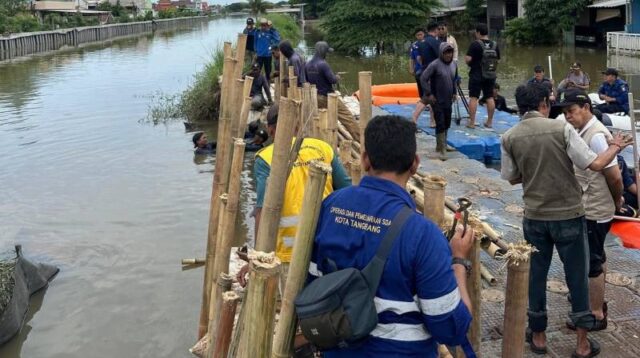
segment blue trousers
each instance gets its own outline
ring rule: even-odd
[[[589,305],[588,274],[589,268],[589,251],[586,222],[584,216],[579,218],[557,221],[547,221],[523,219],[524,239],[539,251],[532,253],[529,283],[529,307],[528,311],[529,327],[533,332],[544,332],[547,326],[546,289],[547,277],[555,246],[564,267],[565,279],[571,295],[572,310],[569,316],[577,327],[589,329],[593,326],[595,318],[591,312]]]

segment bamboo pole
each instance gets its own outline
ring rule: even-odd
[[[317,92],[317,88],[315,84],[311,84],[310,86],[311,96],[310,96],[312,112],[312,116],[318,116],[318,107]]]
[[[220,231],[214,262],[213,274],[216,276],[229,271],[229,265],[232,243],[235,236],[237,215],[241,184],[240,180],[231,180],[230,182],[226,205],[224,205],[224,219],[221,221],[223,226]],[[243,169],[245,144],[244,140],[237,138],[234,143],[234,150],[230,174],[232,178],[239,178]],[[217,304],[209,306],[209,334],[213,341],[219,332],[215,331],[218,325],[219,316]],[[212,298],[211,302],[224,291],[217,290],[217,288],[212,288]],[[213,343],[209,347],[214,348]]]
[[[372,116],[372,95],[371,91],[372,77],[372,72],[367,71],[359,72],[359,89],[360,116],[359,120],[360,124],[360,138],[361,152],[365,152],[364,137],[364,133],[367,125]]]
[[[282,300],[279,319],[276,329],[272,358],[287,358],[292,356],[294,339],[297,323],[294,307],[294,300],[303,287],[306,279],[314,240],[326,177],[331,172],[331,168],[319,162],[312,162],[309,173],[309,179],[306,185],[300,215],[301,219],[297,229],[293,251]]]
[[[277,128],[274,143],[273,157],[270,170],[270,174],[267,180],[266,190],[264,202],[261,212],[260,223],[257,235],[256,249],[260,251],[270,252],[275,250],[278,227],[283,203],[283,199],[286,183],[288,176],[288,163],[291,150],[291,144],[295,132],[298,119],[297,114],[300,106],[299,102],[284,98],[282,98],[280,102]]]
[[[231,88],[233,68],[235,64],[228,55],[225,59],[223,70],[223,83],[221,89],[220,117],[218,123],[218,131],[217,142],[221,145],[217,152],[216,163],[212,185],[212,192],[210,202],[210,208],[207,239],[205,271],[203,285],[203,290],[198,332],[198,338],[202,338],[206,334],[209,315],[210,297],[211,287],[214,279],[213,270],[216,248],[216,242],[217,238],[216,231],[219,219],[220,205],[219,197],[225,190],[221,190],[224,185],[222,181],[224,165],[221,158],[225,157],[225,136],[229,120],[225,119],[223,109],[228,106],[226,102],[228,98]],[[224,43],[224,54],[231,53],[231,43]]]
[[[497,284],[497,280],[486,267],[485,265],[481,264],[481,266],[480,264],[482,280],[483,279],[492,286],[494,286]]]
[[[218,335],[213,353],[213,358],[226,358],[229,350],[229,347],[233,330],[237,304],[239,297],[235,292],[231,291],[223,292],[222,299],[222,303],[220,311],[220,318],[217,329]]]
[[[181,264],[184,265],[200,265],[205,264],[206,259],[202,258],[186,258],[181,260]]]
[[[245,297],[247,310],[244,325],[244,338],[240,339],[243,346],[240,350],[238,358],[270,357],[271,352],[276,306],[276,293],[278,289],[278,280],[281,263],[274,253],[252,252],[250,256],[250,262],[249,281]]]
[[[218,325],[221,317],[219,313],[222,308],[223,302],[223,297],[222,293],[229,291],[231,289],[234,277],[224,272],[219,274],[216,284],[212,286],[211,301],[209,327],[207,334],[208,338],[206,348],[206,353],[205,357],[210,358],[214,357],[214,351],[219,337],[220,331],[217,331]]]
[[[318,134],[318,138],[322,140],[327,141],[328,116],[328,113],[326,109],[319,109],[318,114],[319,112],[319,121]]]
[[[636,218],[621,216],[615,215],[614,218],[616,220],[632,222],[636,222],[640,223],[640,218]]]
[[[424,215],[435,223],[440,227],[443,227],[445,221],[444,219],[445,197],[445,189],[447,182],[443,177],[433,175],[425,177],[423,181],[424,195]]]
[[[349,166],[351,171],[352,185],[359,185],[360,182],[362,177],[362,171],[360,161],[356,159],[355,159],[351,161]]]
[[[637,136],[636,127],[634,98],[632,93],[628,93],[629,110],[629,114],[631,123],[631,133],[633,140],[633,148],[634,168],[636,179],[636,183],[640,183],[640,165],[639,160]],[[640,189],[637,192],[637,202],[640,203]]]
[[[295,75],[293,66],[288,66],[288,90],[287,94],[289,99],[299,100],[297,89],[297,78]]]
[[[244,79],[236,79],[234,90],[233,99],[233,109],[231,119],[231,129],[229,133],[230,138],[235,138],[237,133],[239,133],[239,128],[242,127],[241,122],[241,114],[242,107],[244,100],[243,94],[247,85]],[[227,144],[229,148],[233,148],[233,141],[228,139]],[[229,157],[226,159],[229,160],[232,152],[228,150]],[[240,67],[240,63],[236,63],[236,67]],[[243,134],[238,138],[243,138],[245,133],[241,133]],[[253,83],[249,83],[249,91],[250,89],[250,85]]]
[[[288,70],[286,66],[286,60],[285,58],[281,53],[278,60],[279,62],[279,76],[278,80],[280,84],[280,98],[278,98],[278,102],[279,101],[281,97],[287,97],[287,89],[286,84],[284,80],[285,74]]]
[[[481,296],[482,286],[480,252],[480,240],[476,237],[470,252],[469,256],[472,268],[469,276],[467,280],[467,288],[470,298],[472,306],[472,315],[473,317],[468,334],[469,340],[477,356],[480,357],[480,347],[482,335],[481,316]]]
[[[312,118],[311,95],[311,89],[309,83],[304,83],[301,93],[302,103],[301,117],[301,121],[300,125],[303,131],[302,135],[307,138],[313,130],[304,124],[307,124],[307,120]]]
[[[234,79],[241,79],[245,61],[246,47],[247,39],[247,35],[239,33],[237,38],[236,47],[236,54],[235,58],[238,65],[234,71]]]
[[[344,165],[348,165],[350,162],[352,157],[351,153],[352,149],[352,141],[350,140],[345,140],[340,143],[340,155],[341,161]]]
[[[501,248],[493,242],[488,237],[484,236],[483,236],[481,240],[481,247],[487,254],[493,258],[498,258],[506,253],[506,250],[505,250]]]
[[[227,358],[235,358],[239,356],[239,351],[241,344],[241,339],[243,335],[244,331],[244,322],[246,314],[246,299],[243,299],[240,306],[240,310],[235,328],[233,331],[233,334]]]
[[[528,302],[528,286],[530,267],[530,256],[533,249],[531,246],[525,243],[510,245],[510,249],[505,256],[507,260],[507,283],[505,293],[504,324],[502,346],[502,358],[520,357],[524,357],[525,345],[525,332],[527,319],[526,315]]]
[[[325,141],[333,147],[335,151],[337,144],[337,133],[338,111],[338,104],[339,96],[335,93],[329,93],[328,96],[328,101],[327,112],[328,114],[326,132],[325,137],[326,137]]]

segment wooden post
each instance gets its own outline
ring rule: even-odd
[[[222,293],[230,290],[233,282],[233,276],[224,273],[220,273],[215,285],[212,286],[211,299],[212,304],[210,308],[210,313],[209,328],[207,334],[208,340],[207,340],[205,357],[210,358],[214,357],[213,352],[217,342],[219,331],[217,331],[219,319],[220,319],[219,313],[223,303],[223,298]]]
[[[299,102],[284,98],[280,100],[278,123],[274,143],[273,157],[270,170],[270,174],[267,181],[264,203],[261,213],[260,223],[257,235],[256,249],[260,251],[270,252],[275,250],[277,234],[288,172],[288,162],[291,150],[291,144],[295,132],[298,119],[297,114],[300,106]]]
[[[502,346],[502,358],[519,357],[523,357],[525,350],[525,332],[527,320],[528,292],[528,288],[530,265],[530,257],[533,248],[529,245],[525,243],[520,243],[516,244],[512,244],[510,249],[505,256],[508,268],[505,295],[504,324]]]
[[[317,92],[317,88],[315,84],[311,84],[310,88],[311,94],[310,98],[311,100],[312,116],[318,116],[318,109]]]
[[[279,75],[278,80],[280,84],[280,96],[282,97],[286,97],[288,96],[287,91],[286,84],[283,80],[288,70],[286,66],[286,59],[281,53],[278,60],[279,62]],[[278,98],[279,102],[280,98]]]
[[[309,178],[305,188],[300,217],[300,221],[296,234],[292,256],[281,304],[279,320],[277,324],[272,355],[273,358],[287,358],[292,356],[293,343],[297,322],[294,307],[294,300],[303,287],[306,279],[313,246],[318,217],[322,201],[322,196],[327,175],[331,172],[331,168],[319,162],[312,162],[310,167]]]
[[[238,358],[270,357],[271,353],[276,305],[276,296],[281,263],[274,253],[252,252],[250,256],[250,262],[249,281],[245,297],[246,303],[246,313],[244,327],[244,336],[241,340],[241,347]]]
[[[482,336],[481,315],[481,294],[482,286],[480,252],[480,239],[476,237],[473,245],[470,251],[469,258],[471,260],[472,266],[470,274],[467,280],[467,288],[470,298],[472,306],[472,314],[473,318],[471,324],[468,334],[469,340],[477,356],[480,357],[481,340]]]
[[[337,133],[338,111],[338,104],[339,96],[335,93],[329,93],[328,96],[328,102],[327,111],[328,115],[326,131],[325,137],[325,141],[331,145],[335,150],[337,145]]]
[[[218,132],[217,141],[221,146],[217,153],[218,155],[214,173],[210,203],[210,208],[207,241],[205,271],[203,286],[203,294],[199,321],[198,338],[202,338],[207,331],[209,315],[210,295],[213,279],[214,281],[213,268],[215,256],[217,235],[216,234],[219,219],[220,205],[219,196],[223,193],[222,186],[223,163],[221,158],[224,158],[226,126],[229,124],[229,120],[224,118],[222,109],[227,106],[226,102],[231,88],[234,63],[230,57],[225,57],[223,72],[223,83],[221,89],[220,117],[218,123]],[[224,50],[225,54],[231,52],[231,43],[224,43]]]
[[[305,137],[309,136],[312,131],[312,125],[313,123],[311,119],[312,117],[311,98],[310,84],[305,82],[301,92],[301,98],[302,104],[300,128],[303,130],[303,136]]]
[[[360,96],[359,100],[360,106],[360,116],[359,120],[360,124],[360,137],[361,153],[365,152],[364,137],[364,132],[368,123],[372,116],[372,95],[371,91],[372,77],[372,72],[367,71],[359,72],[359,92]]]
[[[238,133],[241,126],[241,112],[244,99],[243,95],[245,87],[245,80],[241,79],[236,79],[234,90],[233,99],[233,110],[231,118],[231,130],[229,134],[231,138],[236,137],[236,133]],[[232,147],[233,145],[232,140],[227,141],[227,146]],[[236,67],[240,67],[240,64],[236,62]],[[231,155],[231,151],[229,151],[229,157],[229,159]],[[240,138],[244,138],[244,135],[241,135]]]
[[[328,118],[328,111],[325,109],[319,109],[318,114],[319,114],[318,121],[318,133],[317,137],[322,140],[326,141],[327,140]]]
[[[429,218],[437,225],[442,228],[445,223],[444,211],[445,209],[445,188],[447,183],[445,179],[439,176],[430,175],[423,178],[424,198],[424,210],[423,210],[425,217]]]
[[[633,94],[629,92],[628,97],[629,109],[629,113],[631,124],[631,134],[633,138],[633,150],[634,166],[634,170],[636,177],[636,183],[640,183],[640,165],[638,155],[638,147],[635,116],[634,106],[635,108]],[[637,192],[637,200],[640,204],[640,189]]]
[[[236,55],[235,60],[238,65],[234,71],[234,79],[241,79],[244,66],[247,40],[247,35],[239,33],[237,38],[236,47]]]
[[[238,133],[236,133],[236,138],[243,138],[246,131],[247,131],[249,115],[251,110],[251,98],[249,97],[245,97],[242,105],[240,125],[238,129]]]
[[[355,159],[350,162],[351,175],[352,181],[352,185],[359,185],[359,184],[361,180],[362,174],[360,161],[357,159]]]
[[[222,303],[220,311],[220,317],[217,329],[218,335],[213,353],[213,358],[226,358],[229,350],[229,347],[233,330],[237,304],[239,297],[234,291],[228,291],[222,294]]]

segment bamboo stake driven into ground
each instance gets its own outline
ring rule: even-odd
[[[224,207],[224,214],[223,225],[219,234],[214,264],[213,275],[218,275],[229,272],[230,255],[232,246],[232,242],[235,236],[236,220],[238,210],[241,184],[241,180],[231,180],[230,182],[226,205]],[[217,287],[213,287],[211,295],[211,302],[217,301],[215,305],[211,305],[209,309],[209,326],[208,331],[213,343],[219,333],[215,331],[218,326],[219,315],[218,308],[218,298],[221,298],[222,291]],[[231,170],[231,178],[240,178],[243,168],[245,143],[243,139],[236,138],[234,142],[234,149]],[[214,348],[214,344],[210,344],[210,351]]]
[[[364,71],[359,72],[359,90],[360,116],[359,120],[360,124],[360,145],[361,153],[365,151],[364,138],[364,133],[367,125],[372,116],[372,91],[371,87],[372,83],[372,72]]]
[[[222,303],[220,311],[220,317],[216,331],[218,332],[218,337],[216,338],[212,357],[216,358],[226,358],[229,350],[229,347],[233,330],[237,304],[239,297],[235,292],[231,291],[223,292],[222,299]]]
[[[525,332],[527,319],[528,291],[528,286],[530,267],[530,258],[532,247],[525,243],[521,244],[511,245],[510,250],[506,253],[508,270],[507,275],[507,282],[505,292],[504,324],[502,346],[502,358],[519,357],[523,357],[525,352]]]
[[[209,310],[210,302],[210,295],[213,279],[213,267],[216,248],[216,242],[217,238],[216,233],[219,218],[220,206],[219,196],[222,194],[220,183],[222,176],[223,165],[216,165],[212,185],[212,192],[210,202],[210,208],[207,239],[205,270],[203,285],[202,301],[198,329],[198,339],[202,338],[208,329]],[[225,60],[223,70],[223,81],[221,89],[220,117],[218,123],[218,130],[217,143],[224,143],[225,137],[225,126],[229,123],[222,118],[222,111],[229,94],[230,88],[229,83],[231,83],[234,63],[226,60],[231,55],[231,44],[227,42],[224,45]],[[224,152],[224,144],[219,150]]]
[[[301,219],[297,229],[292,256],[282,300],[279,319],[276,329],[272,358],[286,358],[291,357],[297,322],[294,307],[294,300],[303,287],[306,280],[322,198],[326,177],[331,172],[331,168],[318,162],[313,162],[310,167],[309,178],[306,185],[300,215]]]
[[[339,98],[338,94],[334,93],[330,93],[327,97],[327,111],[328,115],[326,128],[325,141],[329,144],[336,150],[337,148],[337,133],[338,111],[338,102]]]
[[[270,170],[270,174],[267,180],[264,203],[261,212],[257,236],[256,249],[260,251],[271,252],[275,250],[277,234],[283,202],[283,198],[289,169],[288,166],[292,140],[297,126],[300,103],[283,97],[280,102],[278,120],[274,143],[273,156]]]
[[[440,227],[444,227],[445,195],[445,190],[447,183],[443,177],[431,175],[424,178],[423,182],[424,194],[424,215],[435,223]]]
[[[246,303],[246,313],[244,327],[244,336],[240,342],[243,346],[239,352],[238,358],[270,357],[271,353],[276,307],[276,293],[278,289],[278,281],[281,263],[274,253],[254,252],[249,254],[250,260],[249,281],[245,297]]]
[[[207,344],[207,349],[205,352],[205,358],[212,358],[216,357],[214,354],[215,346],[217,345],[217,341],[221,332],[217,330],[221,316],[219,314],[223,304],[223,297],[222,293],[229,291],[231,289],[233,281],[233,276],[229,275],[226,273],[221,273],[218,278],[216,283],[212,288],[212,303],[211,312],[216,315],[209,322],[209,328],[207,334],[208,339]]]

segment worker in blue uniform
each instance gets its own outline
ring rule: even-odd
[[[278,43],[275,37],[275,33],[270,30],[268,26],[268,21],[266,18],[260,19],[260,29],[254,33],[254,46],[256,54],[256,62],[260,68],[264,67],[266,77],[269,82],[272,69],[272,57],[271,48]]]
[[[629,109],[628,95],[629,91],[628,83],[618,77],[619,73],[615,68],[609,68],[601,73],[604,75],[604,81],[598,90],[599,98],[606,102],[595,107],[603,113],[616,113],[623,112],[628,115]]]
[[[466,285],[470,263],[467,259],[473,240],[473,230],[468,227],[465,234],[460,226],[449,244],[437,225],[415,212],[408,220],[395,241],[385,266],[375,299],[379,323],[362,345],[323,352],[325,358],[346,357],[409,357],[434,358],[438,356],[437,344],[460,345],[469,353],[471,348],[466,336],[471,320],[471,305]],[[407,182],[420,165],[416,151],[416,124],[397,116],[377,116],[370,121],[365,130],[365,152],[362,157],[362,167],[366,173],[359,185],[338,190],[329,195],[322,204],[309,271],[310,278],[317,277],[334,269],[356,268],[362,270],[372,258],[396,214],[404,207],[416,209],[414,201],[406,189]]]

